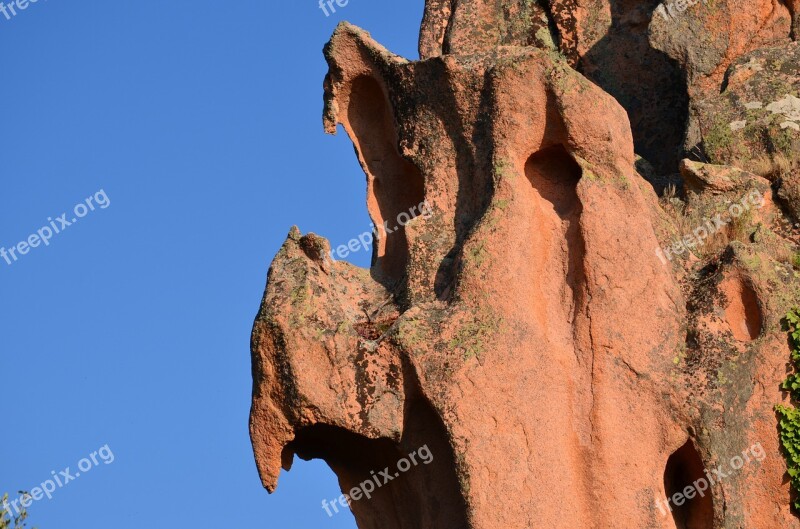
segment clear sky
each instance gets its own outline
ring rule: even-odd
[[[390,50],[414,59],[423,1],[352,0],[327,18],[315,0],[267,1],[172,0],[161,2],[40,0],[0,15],[0,66],[4,83],[0,107],[0,245],[8,257],[0,257],[0,398],[4,429],[0,450],[0,491],[30,490],[70,467],[70,481],[29,507],[32,523],[42,529],[238,528],[335,529],[355,527],[350,513],[328,518],[320,503],[340,494],[334,475],[323,463],[296,461],[292,473],[283,473],[277,494],[270,496],[260,486],[249,442],[248,421],[251,388],[249,334],[264,288],[268,266],[293,224],[341,244],[369,228],[365,205],[365,180],[346,135],[326,136],[322,129],[322,81],[327,68],[320,50],[339,21],[348,20],[367,29]],[[348,259],[368,266],[368,251]]]

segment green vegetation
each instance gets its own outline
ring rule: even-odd
[[[731,148],[734,140],[729,124],[724,122],[718,122],[707,132],[703,138],[706,153],[710,158],[713,163],[721,163],[725,158],[726,154],[732,155]]]
[[[540,44],[546,47],[546,49],[556,51],[558,50],[557,46],[549,29],[547,26],[542,26],[536,31],[535,36],[536,41]]]
[[[479,244],[475,245],[469,250],[469,254],[472,262],[474,262],[476,267],[480,268],[485,261],[488,256],[488,253],[485,249],[484,243],[480,242]]]
[[[779,434],[787,464],[787,472],[790,477],[791,486],[797,496],[794,502],[794,508],[800,510],[800,410],[793,406],[777,405],[776,410],[779,421]],[[785,327],[789,334],[789,339],[791,350],[791,359],[795,372],[789,375],[782,385],[783,389],[788,391],[795,402],[800,402],[800,311],[795,308],[788,313],[784,321]]]
[[[791,259],[791,263],[794,268],[798,270],[800,270],[800,252],[794,252],[792,255]]]
[[[793,144],[793,139],[789,128],[784,129],[780,129],[777,123],[778,119],[776,119],[776,124],[771,139],[775,152],[785,156],[791,159],[796,156]]]
[[[750,243],[750,238],[754,231],[755,231],[753,214],[751,209],[746,209],[741,215],[732,218],[728,231],[729,231],[728,240],[734,240],[746,243]]]
[[[12,518],[12,514],[3,507],[8,504],[9,499],[8,494],[4,494],[0,503],[0,509],[3,513],[0,513],[0,529],[23,529],[26,527],[27,513],[23,507],[20,513],[16,516]],[[27,493],[20,491],[21,496],[27,495]]]
[[[495,161],[493,165],[493,169],[495,177],[498,181],[505,178],[510,180],[514,177],[513,165],[508,161],[504,159],[500,159]]]
[[[421,348],[428,343],[429,331],[424,320],[410,318],[408,319],[401,319],[394,330],[395,342],[402,347],[408,348],[412,353]]]
[[[481,314],[475,314],[473,320],[464,322],[460,327],[453,338],[449,341],[448,345],[451,350],[459,350],[466,361],[476,356],[480,360],[487,350],[493,337],[499,330],[501,323],[501,319],[488,312]]]

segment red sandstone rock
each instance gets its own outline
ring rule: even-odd
[[[325,129],[332,133],[340,123],[353,141],[367,180],[367,210],[377,226],[427,200],[431,212],[378,239],[370,271],[330,260],[327,240],[293,229],[270,269],[267,288],[253,331],[253,404],[250,429],[263,485],[274,491],[281,467],[288,468],[294,455],[327,460],[346,492],[425,444],[435,459],[398,476],[352,507],[360,528],[456,529],[537,528],[799,528],[791,511],[772,407],[785,398],[779,388],[789,354],[779,319],[799,298],[796,276],[784,259],[794,246],[776,226],[781,217],[766,180],[737,169],[684,162],[685,200],[659,201],[634,167],[634,135],[625,109],[611,95],[572,68],[570,62],[531,36],[531,26],[508,24],[523,11],[533,19],[550,12],[532,3],[428,1],[420,36],[421,61],[411,62],[388,52],[357,27],[341,24],[324,50],[331,69],[325,83]],[[586,11],[579,2],[554,12],[561,47],[603,76],[602,61],[619,56],[620,42],[613,42],[593,61],[585,38],[603,40],[602,15]],[[757,443],[765,454],[669,514],[656,504]],[[658,251],[756,191],[766,204],[738,214],[706,240],[668,261]],[[644,10],[614,6],[611,19],[622,13],[622,29],[651,23]],[[630,82],[635,74],[619,70],[617,79]],[[642,43],[639,33],[626,39]]]
[[[694,101],[711,97],[720,91],[726,71],[736,59],[759,48],[787,44],[798,21],[800,5],[794,0],[785,4],[780,0],[757,0],[712,2],[703,0],[668,0],[662,3],[621,0],[566,0],[540,1],[486,0],[463,2],[428,0],[420,38],[420,57],[427,58],[447,53],[465,55],[500,45],[534,46],[545,49],[558,49],[576,69],[617,99],[628,113],[634,133],[636,151],[654,164],[662,174],[677,169],[677,162],[696,144],[683,142]]]

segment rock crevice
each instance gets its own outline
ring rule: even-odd
[[[324,459],[336,473],[345,492],[425,445],[434,461],[397,476],[370,499],[351,505],[360,528],[489,529],[500,527],[683,528],[800,527],[789,506],[772,407],[786,397],[778,389],[788,352],[779,327],[781,314],[800,301],[790,260],[798,239],[771,198],[774,183],[743,169],[686,160],[680,166],[683,186],[660,198],[635,167],[647,167],[634,151],[653,159],[655,172],[677,170],[683,142],[696,127],[707,131],[725,68],[751,49],[762,66],[774,58],[763,46],[789,46],[790,17],[786,5],[759,0],[747,15],[726,4],[698,4],[665,27],[656,3],[637,4],[615,0],[526,1],[494,0],[428,0],[420,34],[420,62],[392,55],[358,27],[343,23],[324,50],[330,69],[325,82],[324,130],[334,134],[340,124],[353,142],[367,181],[367,209],[374,223],[391,229],[377,234],[370,270],[331,260],[325,239],[293,229],[272,265],[252,340],[254,387],[250,429],[263,484],[271,491],[294,456]],[[755,442],[769,455],[670,513],[659,502]],[[704,134],[699,151],[721,158],[726,151]],[[716,24],[740,25],[737,35],[718,35],[708,28]],[[399,217],[424,202],[426,214],[407,214],[402,229],[393,230]],[[779,65],[774,76],[752,74],[758,82],[793,76]],[[727,93],[744,83],[740,69],[728,76]],[[703,50],[685,35],[710,35]],[[763,116],[750,114],[760,127],[769,128]]]

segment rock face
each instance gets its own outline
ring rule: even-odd
[[[428,0],[420,36],[421,60],[414,63],[390,53],[353,25],[341,24],[324,50],[330,69],[325,85],[325,129],[332,134],[341,124],[352,140],[367,178],[367,209],[377,229],[371,270],[332,260],[327,240],[293,228],[273,263],[252,339],[254,389],[250,428],[259,470],[266,489],[275,490],[281,467],[289,469],[293,456],[324,459],[338,475],[343,492],[375,482],[370,498],[352,498],[351,507],[361,529],[632,528],[800,528],[791,510],[773,407],[787,399],[780,389],[790,353],[779,320],[800,298],[791,261],[796,236],[784,218],[793,199],[755,171],[686,160],[680,166],[684,188],[660,200],[637,170],[636,154],[649,154],[658,175],[676,171],[686,133],[739,108],[733,91],[748,82],[738,71],[741,60],[770,62],[778,52],[755,48],[776,44],[795,51],[789,40],[792,7],[755,1],[751,11],[723,3],[693,5],[671,24],[704,39],[734,24],[741,33],[700,45],[683,35],[669,36],[657,4],[609,1]],[[751,76],[754,83],[798,81],[789,56],[785,67],[764,67]],[[700,147],[724,164],[756,163],[756,153],[726,158],[703,136]],[[424,446],[433,459],[392,475],[399,462]],[[767,102],[790,119],[797,92]],[[703,483],[707,488],[666,505],[663,500]],[[791,151],[782,177],[791,177]],[[716,83],[727,82],[727,92],[715,93]]]
[[[796,157],[800,149],[800,66],[800,43],[793,42],[784,46],[759,49],[736,59],[729,69],[722,90],[697,102],[696,128],[693,132],[694,142],[703,144],[706,155],[716,163],[738,164],[745,166],[755,160],[778,155],[790,159]]]
[[[489,49],[494,46],[535,46],[546,49],[559,49],[573,67],[617,99],[628,113],[634,135],[636,151],[663,172],[675,170],[684,152],[698,147],[696,136],[687,136],[687,126],[703,113],[694,109],[694,102],[719,93],[727,69],[736,59],[759,48],[786,45],[795,34],[800,6],[796,0],[784,4],[777,0],[716,1],[702,0],[635,1],[631,0],[480,0],[472,1],[428,0],[420,38],[420,55],[424,59],[448,53],[466,55]]]

